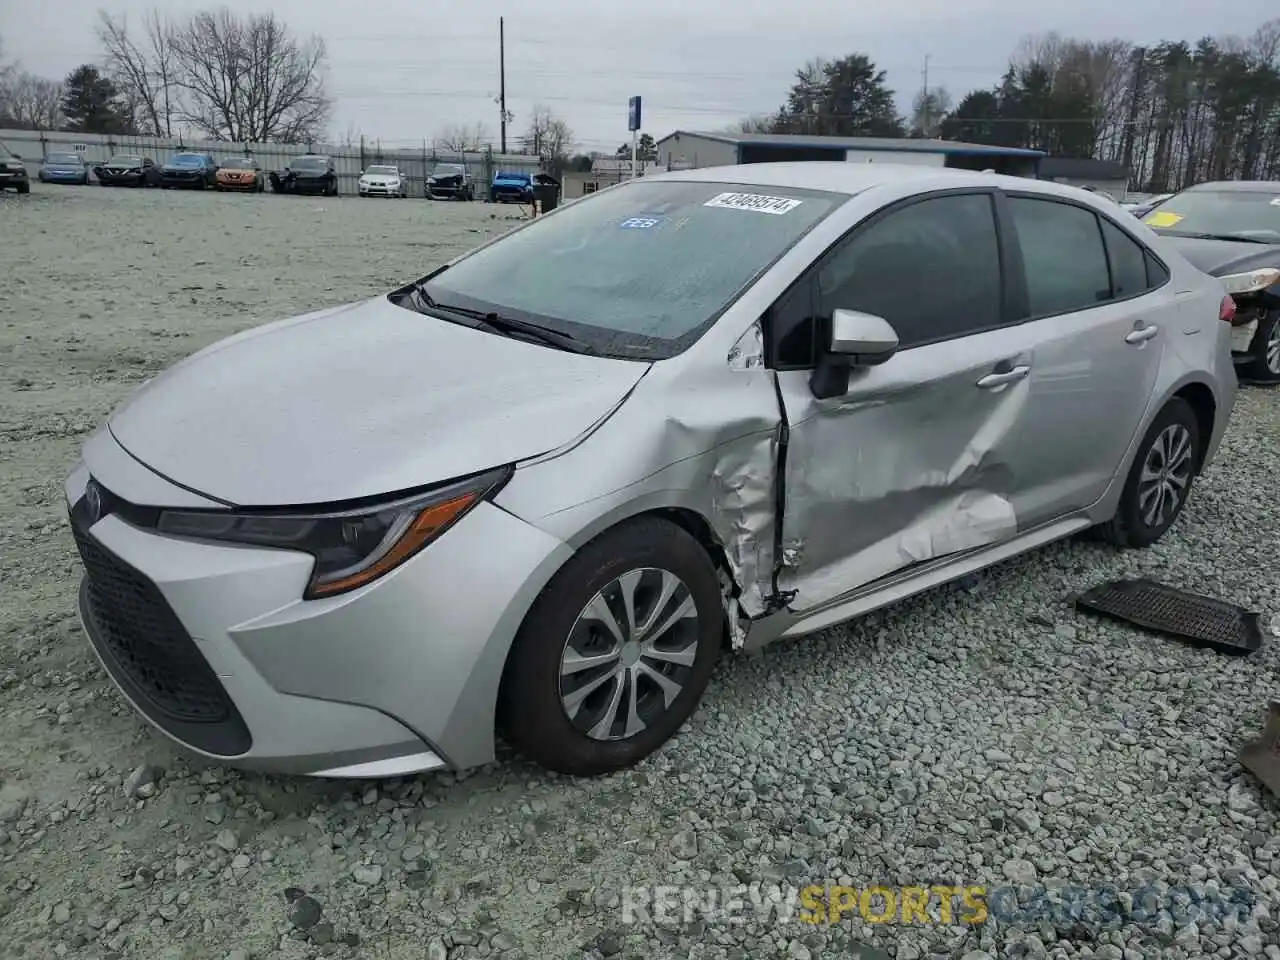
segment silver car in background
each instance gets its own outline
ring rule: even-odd
[[[532,221],[391,294],[262,326],[208,347],[143,386],[88,442],[65,487],[74,535],[86,568],[79,608],[92,645],[120,689],[156,727],[194,752],[239,766],[324,776],[375,777],[492,761],[498,733],[545,766],[581,775],[635,764],[671,737],[697,706],[722,648],[738,652],[809,633],[1091,527],[1119,546],[1146,547],[1168,531],[1221,439],[1236,395],[1223,288],[1110,202],[1052,183],[949,170],[817,162],[681,171],[619,185]]]

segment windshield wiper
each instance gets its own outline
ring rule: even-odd
[[[1173,235],[1196,239],[1206,239],[1237,242],[1254,243],[1269,245],[1275,244],[1278,240],[1269,240],[1249,235],[1225,233],[1209,233],[1168,230],[1167,232]]]
[[[485,311],[438,303],[426,292],[425,284],[416,284],[410,289],[423,307],[443,313],[464,317],[474,321],[474,328],[486,328],[495,333],[521,335],[535,339],[549,346],[569,352],[591,355],[597,354],[596,350],[588,344],[573,336],[532,322],[509,317],[494,311]]]

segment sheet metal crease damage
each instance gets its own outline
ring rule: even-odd
[[[1024,380],[996,394],[980,392],[971,407],[945,407],[947,415],[928,397],[932,390],[949,384],[912,385],[895,392],[892,400],[849,397],[812,402],[791,427],[784,466],[785,489],[778,587],[796,591],[790,609],[802,613],[909,567],[994,543],[1017,533],[1018,519],[1006,492],[1014,488],[1014,471],[1007,455],[1017,447],[1016,431],[1031,388]],[[866,442],[848,442],[851,434]]]

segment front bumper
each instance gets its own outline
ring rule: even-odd
[[[163,172],[161,176],[162,187],[200,187],[207,185],[207,179],[205,173],[195,174]]]
[[[380,184],[374,184],[358,183],[358,191],[361,196],[376,196],[399,197],[404,191],[403,186],[399,185],[395,186],[391,186]]]
[[[144,181],[145,177],[141,172],[114,172],[105,170],[98,175],[99,182],[109,185],[134,186]]]
[[[231,180],[219,178],[215,182],[216,187],[222,190],[256,192],[259,188],[259,182],[255,179],[243,179]]]
[[[82,184],[88,181],[88,174],[83,172],[61,171],[53,171],[45,170],[38,175],[44,182],[55,183]]]
[[[179,540],[132,526],[113,514],[93,523],[75,518],[89,481],[89,468],[80,464],[66,482],[66,492],[86,573],[81,602],[83,627],[107,672],[132,705],[166,736],[206,758],[250,769],[333,777],[386,777],[444,767],[466,768],[494,758],[494,707],[506,653],[530,603],[571,551],[565,544],[485,502],[409,562],[366,588],[325,600],[301,601],[313,561],[300,553]],[[96,477],[146,488],[156,502],[179,502],[187,494],[158,490],[159,476],[141,477],[109,435],[98,434],[84,449]]]
[[[19,171],[14,171],[6,169],[0,169],[0,188],[16,186],[29,183],[29,176],[25,170]]]

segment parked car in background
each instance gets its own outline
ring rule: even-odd
[[[4,144],[0,142],[0,191],[12,188],[22,195],[30,192],[29,176],[25,163],[19,155],[13,152]]]
[[[474,200],[474,185],[467,166],[463,164],[442,163],[436,165],[426,182],[426,195],[430,199]]]
[[[124,695],[165,734],[201,755],[235,765],[335,777],[383,777],[491,762],[497,731],[544,766],[579,775],[634,765],[673,735],[696,708],[723,647],[742,652],[838,623],[1091,527],[1118,546],[1146,547],[1167,534],[1224,434],[1236,392],[1222,286],[1113,204],[1052,182],[925,167],[814,162],[747,165],[644,176],[532,221],[390,293],[255,328],[213,345],[147,382],[91,437],[64,487],[72,531],[85,567],[79,610],[92,646]],[[917,295],[923,278],[946,299]]]
[[[87,185],[89,181],[90,170],[82,155],[72,151],[66,152],[53,152],[46,155],[38,169],[37,176],[41,183],[55,183]]]
[[[503,203],[514,202],[530,204],[534,201],[533,178],[529,173],[519,172],[501,171],[495,174],[491,185],[489,198],[491,202]]]
[[[1186,259],[1223,283],[1234,302],[1232,352],[1243,377],[1260,382],[1280,384],[1280,182],[1252,181],[1205,182],[1167,198],[1145,216],[1144,223],[1166,238]]]
[[[371,165],[361,172],[358,182],[358,195],[362,197],[383,196],[403,198],[407,197],[407,187],[398,167],[394,165]]]
[[[333,159],[326,155],[302,155],[292,159],[289,165],[279,172],[272,171],[269,175],[273,192],[332,196],[338,196],[338,177]]]
[[[181,188],[208,189],[216,186],[216,176],[219,164],[212,155],[200,153],[179,153],[170,158],[161,168],[161,186],[165,188]]]
[[[120,154],[112,157],[107,163],[94,167],[94,174],[99,183],[104,186],[155,187],[161,184],[161,170],[151,158],[138,155]]]
[[[258,160],[252,157],[245,156],[226,160],[220,163],[215,177],[215,189],[221,191],[235,191],[264,192],[266,183],[266,174]]]
[[[1126,207],[1131,214],[1137,217],[1142,218],[1168,199],[1174,195],[1166,193],[1148,196],[1141,199],[1137,202],[1130,204],[1126,204]]]

